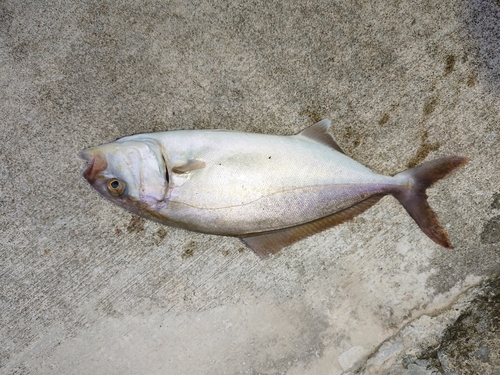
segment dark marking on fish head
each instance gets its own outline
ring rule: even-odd
[[[144,220],[145,219],[151,220],[155,222],[173,227],[188,229],[191,229],[180,223],[170,219],[162,213],[162,209],[165,209],[168,205],[168,201],[156,202],[157,203],[151,202],[150,203],[144,202],[129,196],[126,196],[121,199],[118,199],[113,202],[136,215],[132,218],[127,229],[128,233],[138,233],[143,230]],[[167,233],[164,229],[159,229],[157,233],[158,241],[163,240]]]
[[[161,223],[169,225],[168,221],[165,216],[161,214],[158,210],[146,203],[132,198],[128,198],[128,203],[136,209],[138,214],[151,220]]]

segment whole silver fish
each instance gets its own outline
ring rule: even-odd
[[[83,150],[79,155],[90,163],[82,175],[98,192],[112,202],[138,215],[167,225],[205,233],[239,237],[262,258],[297,241],[353,218],[379,201],[384,195],[391,194],[399,201],[428,237],[445,248],[452,248],[447,234],[428,204],[425,190],[435,182],[467,162],[467,158],[456,156],[446,157],[426,163],[391,177],[377,174],[344,154],[328,130],[331,121],[325,119],[292,136],[282,136],[215,130],[179,130],[128,136],[111,143]]]

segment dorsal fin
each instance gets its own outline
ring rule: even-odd
[[[205,162],[197,159],[189,159],[185,164],[178,166],[174,166],[171,170],[175,173],[181,174],[189,172],[195,170],[205,168],[206,164]]]
[[[355,205],[331,215],[308,223],[293,227],[249,236],[241,238],[243,242],[262,258],[267,258],[270,254],[274,254],[283,248],[312,235],[313,235],[349,220],[360,214],[378,202],[384,196],[382,194],[375,195]]]
[[[323,144],[328,146],[334,149],[339,152],[344,153],[340,147],[335,140],[332,134],[328,132],[332,122],[328,119],[323,119],[300,132],[298,135],[303,136]]]

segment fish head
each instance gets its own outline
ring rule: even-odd
[[[124,208],[139,215],[146,216],[148,212],[155,212],[165,205],[165,201],[168,188],[168,181],[165,162],[159,145],[151,141],[126,140],[125,139],[80,151],[79,156],[88,162],[88,166],[82,174],[92,187],[100,193],[103,197]]]

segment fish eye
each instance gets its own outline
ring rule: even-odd
[[[107,186],[108,190],[110,194],[117,197],[122,195],[125,189],[126,185],[125,183],[115,178],[113,178],[108,181]]]

